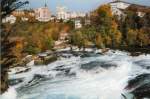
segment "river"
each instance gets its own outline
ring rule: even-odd
[[[76,55],[76,56],[71,53],[62,53],[60,54],[64,57],[61,57],[56,61],[46,66],[32,66],[30,71],[28,72],[16,75],[9,75],[12,77],[24,77],[24,81],[20,84],[11,87],[14,92],[16,99],[132,99],[134,95],[131,92],[135,90],[137,88],[145,84],[150,84],[150,79],[144,78],[144,76],[143,76],[134,82],[131,82],[131,85],[128,85],[128,82],[133,79],[134,79],[139,76],[145,74],[149,75],[150,73],[150,55],[142,55],[134,57],[130,56],[129,53],[120,51],[114,51],[110,50],[110,51],[104,54],[103,55],[95,52],[91,52],[84,54]],[[150,98],[145,98],[145,99],[149,99]],[[142,98],[140,99],[144,99],[142,96]]]

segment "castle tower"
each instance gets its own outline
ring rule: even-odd
[[[45,1],[45,5],[43,6],[47,7],[46,0]]]
[[[46,3],[46,0],[45,1],[44,7],[38,8],[35,10],[36,18],[39,22],[40,21],[45,22],[50,21],[51,16],[50,9],[49,11],[48,7]]]

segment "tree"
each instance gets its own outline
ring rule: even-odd
[[[123,17],[122,15],[119,21],[118,22],[120,32],[121,30],[122,36],[122,43],[125,44],[126,43],[128,28],[129,30],[129,25],[125,19],[124,15]]]
[[[150,44],[150,38],[149,40],[150,35],[149,37],[150,33],[150,32],[145,31],[147,30],[141,29],[139,30],[138,31],[137,38],[137,42],[140,47],[147,46]]]
[[[9,66],[11,66],[14,62],[14,57],[15,57],[12,53],[12,49],[15,45],[15,42],[13,42],[9,40],[9,36],[11,31],[7,31],[4,26],[5,25],[1,24],[1,62],[0,60],[1,64],[1,83],[0,90],[1,88],[1,93],[4,93],[8,88],[8,73],[7,73]],[[0,1],[1,3],[1,13],[0,11],[1,20],[12,13],[14,11],[19,8],[28,3],[28,1],[11,0],[2,0]]]
[[[111,35],[112,43],[112,47],[118,47],[121,43],[122,35],[120,31],[118,29],[118,25],[113,19],[111,26]]]
[[[2,19],[6,17],[6,16],[11,14],[12,12],[21,7],[24,6],[24,5],[30,3],[27,1],[13,0],[1,0],[1,13],[0,14]]]
[[[129,46],[135,46],[136,45],[137,35],[137,30],[129,29],[127,35],[127,42]]]
[[[70,43],[75,45],[79,47],[79,48],[84,47],[84,37],[81,31],[74,31],[76,32],[72,33],[70,40]]]
[[[69,24],[70,30],[74,29],[74,21],[72,21],[71,19],[67,21],[66,23],[68,26]]]
[[[144,21],[141,22],[145,22],[143,24],[145,25],[143,26],[150,27],[150,11],[146,13],[143,18]]]
[[[100,34],[99,32],[96,36],[95,43],[97,48],[105,48],[104,44],[103,43],[103,39],[101,35]]]
[[[108,5],[103,5],[99,7],[97,9],[91,13],[91,20],[92,24],[97,26],[98,25],[102,25],[100,24],[104,25],[108,25],[109,21],[111,21],[112,16],[111,7]]]
[[[126,12],[125,10],[126,16],[122,17],[121,18],[119,22],[118,20],[119,28],[120,32],[121,30],[122,36],[122,43],[123,43],[127,44],[126,43],[130,46],[136,46],[141,47],[150,45],[149,44],[149,40],[148,40],[150,36],[149,35],[150,31],[149,26],[150,28],[150,11],[148,10],[146,11],[145,9],[145,15],[142,17],[138,16],[138,13],[136,11],[132,10],[127,10]]]
[[[24,42],[23,39],[19,38],[16,38],[18,39],[14,42],[16,42],[15,46],[12,50],[14,55],[16,56],[16,60],[19,61],[20,61],[22,57],[22,53],[24,45],[23,42]]]
[[[121,43],[122,35],[120,31],[119,30],[118,25],[116,21],[117,21],[115,17],[113,16],[110,5],[103,5],[101,6],[93,12],[92,13],[91,18],[92,18],[91,22],[92,20],[92,25],[93,23],[96,29],[96,32],[101,33],[101,37],[103,38],[103,43],[105,46],[114,47],[119,46]]]
[[[43,40],[43,44],[42,42],[43,46],[43,50],[48,50],[52,49],[54,45],[54,41],[53,41],[52,37],[48,36],[50,37],[44,37]]]

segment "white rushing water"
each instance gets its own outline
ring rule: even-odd
[[[32,66],[32,67],[31,71],[24,73],[16,75],[10,75],[11,78],[18,78],[25,77],[24,82],[12,87],[16,89],[15,93],[13,89],[14,96],[17,99],[124,99],[122,95],[126,93],[126,90],[124,89],[127,85],[128,80],[135,77],[136,75],[146,73],[150,73],[150,70],[145,68],[141,67],[141,65],[148,66],[150,67],[150,55],[141,55],[137,57],[132,57],[127,54],[129,53],[118,51],[110,51],[103,55],[97,55],[89,57],[84,57],[84,58],[72,56],[69,58],[62,58],[52,63],[47,66]],[[30,80],[33,79],[35,74],[39,74],[45,77],[47,79],[41,80],[37,79],[32,82],[29,83]],[[13,99],[15,98],[4,97],[4,95],[2,99]],[[65,70],[69,70],[68,72]]]

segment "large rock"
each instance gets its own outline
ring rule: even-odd
[[[149,99],[150,97],[150,74],[142,74],[140,75],[139,75],[133,79],[132,79],[128,82],[128,86],[126,88],[127,90],[131,90],[131,92],[134,96],[136,99],[141,99],[148,98]]]

